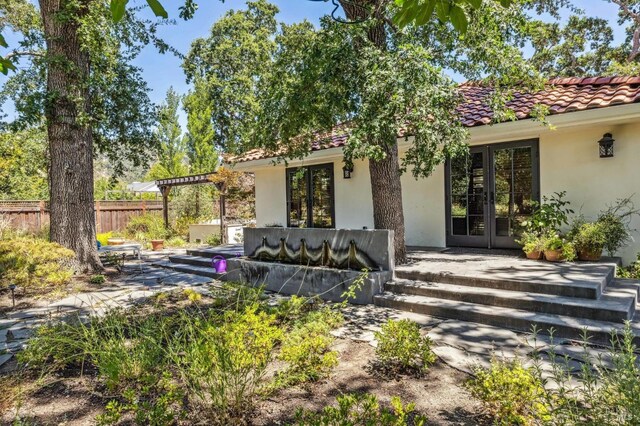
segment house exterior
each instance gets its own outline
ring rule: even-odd
[[[575,211],[593,219],[602,208],[621,198],[634,195],[633,199],[640,207],[640,77],[604,78],[569,78],[552,80],[543,92],[517,95],[507,106],[516,112],[517,121],[492,124],[492,111],[483,101],[490,92],[489,88],[467,83],[459,87],[466,101],[460,108],[463,123],[470,131],[470,153],[468,158],[452,160],[438,167],[430,177],[416,180],[409,172],[402,177],[402,184],[407,246],[448,247],[516,248],[516,224],[531,213],[531,201],[564,190]],[[290,161],[288,165],[276,164],[263,152],[254,150],[232,160],[234,170],[255,172],[256,216],[258,226],[278,225],[292,227],[344,228],[351,229],[373,228],[372,198],[367,161],[355,161],[350,177],[343,173],[342,148],[347,136],[336,132],[313,143],[310,154],[302,161]],[[549,127],[529,118],[532,107],[538,103],[550,107]],[[640,233],[633,243],[619,253],[627,263],[632,261],[640,250]],[[599,142],[607,133],[614,139],[613,156],[601,157]],[[398,141],[401,154],[411,145],[401,137]],[[631,225],[640,230],[640,221],[636,218]]]

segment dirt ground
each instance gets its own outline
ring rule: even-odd
[[[464,386],[468,376],[439,361],[421,378],[404,377],[398,380],[382,378],[371,371],[370,363],[374,356],[374,348],[367,343],[344,339],[336,339],[334,347],[339,353],[339,364],[329,378],[317,383],[283,390],[258,403],[251,424],[258,426],[286,424],[291,420],[298,408],[318,410],[327,405],[334,404],[337,395],[350,392],[367,392],[377,395],[382,404],[388,405],[392,396],[399,396],[404,403],[415,402],[417,411],[428,417],[430,425],[481,425],[490,424],[481,413],[481,407],[478,401],[474,400]],[[92,425],[96,416],[102,412],[108,398],[97,391],[92,375],[89,371],[84,377],[61,377],[26,398],[17,398],[15,394],[4,392],[0,399],[0,408],[6,409],[0,419],[1,424],[12,424],[18,407],[22,418],[33,421],[38,425],[64,425],[69,426]],[[0,388],[8,389],[10,383],[0,383]]]

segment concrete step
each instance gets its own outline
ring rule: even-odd
[[[226,258],[233,258],[241,256],[245,253],[242,245],[234,244],[230,244],[226,245],[214,247],[205,247],[190,249],[186,251],[187,255],[199,257],[204,257],[210,259],[217,255],[222,256]]]
[[[171,263],[198,266],[211,269],[213,268],[212,263],[212,257],[206,257],[190,255],[170,255],[168,258]]]
[[[533,262],[520,269],[492,271],[479,271],[475,273],[459,274],[454,272],[430,270],[428,262],[420,262],[416,265],[409,265],[398,267],[395,272],[397,278],[408,280],[459,285],[464,286],[533,293],[588,299],[598,299],[603,291],[615,276],[615,264],[602,264],[598,266],[574,264],[567,266],[546,265],[542,262]]]
[[[556,315],[503,307],[498,308],[494,306],[422,296],[386,292],[374,297],[374,303],[379,306],[398,309],[416,313],[430,315],[443,318],[474,322],[525,332],[532,332],[534,325],[540,334],[549,334],[552,329],[554,336],[580,340],[583,330],[587,330],[591,342],[606,345],[610,342],[611,330],[619,331],[623,329],[623,322],[615,322],[599,321],[562,315]],[[633,327],[636,344],[640,343],[640,330],[637,322],[634,318]]]
[[[607,289],[598,300],[558,296],[546,294],[506,290],[483,287],[473,287],[461,285],[432,282],[425,282],[406,280],[396,280],[385,284],[385,290],[395,293],[420,296],[466,302],[503,308],[510,308],[540,313],[563,315],[602,321],[620,322],[634,318],[637,296],[624,289]]]
[[[158,261],[151,264],[155,266],[179,272],[191,274],[215,279],[220,279],[227,274],[220,274],[216,273],[215,269],[210,266],[199,266],[190,264],[182,263],[175,263],[171,261]]]

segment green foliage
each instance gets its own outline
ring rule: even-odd
[[[337,397],[338,406],[327,406],[319,413],[301,410],[296,413],[296,425],[312,426],[357,425],[400,426],[411,424],[418,426],[425,425],[427,421],[426,417],[415,413],[415,406],[412,402],[404,406],[399,397],[393,397],[391,401],[392,409],[381,407],[376,397],[371,394],[345,394]]]
[[[606,229],[604,222],[588,223],[583,223],[577,222],[574,226],[570,234],[574,245],[577,251],[586,251],[592,253],[601,251],[607,241],[607,236]]]
[[[303,315],[294,322],[292,329],[287,332],[283,339],[279,359],[287,363],[287,368],[276,376],[276,386],[281,387],[317,380],[329,374],[337,364],[337,352],[329,350],[334,340],[330,334],[331,330],[339,326],[343,320],[342,315],[336,311],[325,307],[318,310],[311,311]],[[286,304],[281,308],[290,315],[296,315],[306,304],[301,306],[299,298],[290,304]]]
[[[0,199],[23,200],[43,200],[48,198],[48,190],[46,148],[46,137],[42,129],[33,129],[24,131],[12,132],[8,131],[0,132]]]
[[[616,269],[616,276],[621,278],[632,279],[640,280],[640,252],[637,256],[637,260],[628,265],[624,267],[620,267]]]
[[[523,365],[521,360],[504,361],[493,359],[489,369],[478,368],[474,373],[475,377],[469,381],[468,385],[472,395],[482,401],[488,411],[494,418],[495,424],[508,426],[515,425],[534,425],[539,420],[546,418],[549,412],[549,408],[546,404],[547,397],[543,382],[533,368],[528,368]]]
[[[376,350],[376,354],[377,360],[384,369],[396,374],[402,372],[411,371],[421,373],[427,370],[437,359],[431,348],[432,342],[428,336],[422,336],[418,324],[407,319],[397,320],[390,319],[382,326],[381,331],[375,333],[375,337],[378,343]]]
[[[128,237],[140,241],[148,241],[156,239],[164,239],[168,237],[168,231],[165,229],[163,219],[161,215],[148,213],[131,217],[126,227],[126,233]]]
[[[193,128],[208,130],[202,135],[190,133],[192,138],[204,138],[194,142],[193,148],[202,150],[204,143],[212,143],[212,147],[216,150],[227,152],[236,152],[250,137],[259,106],[258,89],[268,74],[272,56],[276,47],[274,40],[277,28],[275,16],[278,11],[277,7],[264,0],[248,1],[246,10],[233,10],[228,12],[212,26],[208,37],[194,40],[184,62],[183,67],[189,81],[195,81],[194,91],[190,94],[189,111]],[[209,124],[204,123],[202,115],[197,118],[193,114],[202,114],[193,107],[204,102],[215,108],[210,108]],[[214,159],[209,157],[213,153],[207,148],[207,158],[210,163]]]
[[[23,288],[27,291],[41,291],[63,286],[69,283],[74,272],[73,266],[74,252],[57,244],[45,241],[40,239],[24,237],[19,237],[0,241],[0,284],[4,285],[15,284]]]
[[[479,9],[482,5],[483,1],[494,1],[506,7],[512,4],[512,0],[458,0],[450,2],[443,2],[435,0],[418,1],[416,0],[397,0],[396,3],[399,7],[393,18],[394,22],[401,26],[405,26],[413,23],[416,25],[424,25],[430,22],[433,18],[434,13],[438,20],[442,23],[450,22],[456,31],[463,34],[467,32],[469,16],[472,12],[464,9]]]
[[[180,352],[176,351],[174,361],[180,366],[184,381],[189,390],[199,397],[211,414],[228,414],[239,417],[248,410],[266,372],[266,367],[272,359],[272,350],[282,336],[282,330],[275,325],[275,317],[264,312],[260,312],[257,305],[247,307],[242,311],[228,311],[224,313],[220,323],[215,325],[211,324],[199,329],[188,330],[178,342]],[[187,355],[181,356],[181,351]]]
[[[97,285],[101,285],[105,283],[106,282],[106,278],[104,275],[100,274],[95,274],[97,275],[92,275],[89,280],[89,283],[92,284]]]
[[[181,102],[181,98],[171,86],[167,92],[165,102],[160,106],[158,114],[159,118],[157,127],[154,133],[158,143],[158,156],[157,161],[153,164],[146,177],[147,180],[155,180],[188,175],[189,171],[187,163],[185,139],[182,135],[182,131],[179,121],[178,112]]]
[[[548,233],[559,233],[561,227],[568,224],[569,215],[574,213],[574,210],[570,208],[570,202],[564,199],[566,195],[566,191],[556,192],[550,197],[544,196],[542,203],[534,202],[534,212],[530,219],[521,223],[525,231],[535,233],[542,235]]]
[[[175,236],[168,239],[165,244],[168,247],[178,247],[176,248],[182,247],[186,247],[187,243],[182,237],[178,236]]]
[[[544,241],[542,237],[536,232],[528,232],[526,231],[521,234],[519,238],[516,242],[523,246],[523,251],[528,254],[536,252],[542,252],[544,249]]]
[[[631,232],[633,231],[630,226],[631,220],[640,214],[640,210],[636,209],[631,197],[620,199],[600,212],[597,219],[597,223],[602,227],[602,231],[606,237],[604,245],[605,250],[612,256],[622,247],[631,240]]]
[[[561,251],[561,260],[566,261],[574,261],[577,255],[576,249],[573,243],[565,238],[556,233],[551,232],[543,236],[543,247],[545,251]]]
[[[207,238],[206,243],[207,244],[213,246],[217,246],[221,244],[221,238],[220,234],[212,234]]]

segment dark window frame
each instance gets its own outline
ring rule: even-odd
[[[329,171],[330,185],[330,192],[329,196],[330,204],[331,226],[327,228],[318,228],[321,229],[330,229],[335,228],[335,188],[334,163],[325,163],[307,166],[295,167],[286,168],[285,172],[286,190],[286,205],[287,227],[291,227],[291,181],[290,176],[301,169],[305,169],[306,201],[307,213],[306,228],[314,228],[313,223],[313,200],[312,177],[314,171],[325,169]]]

